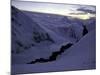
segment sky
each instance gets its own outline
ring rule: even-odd
[[[96,14],[95,10],[96,12],[96,7],[95,6],[83,5],[79,5],[65,4],[50,3],[42,3],[44,2],[40,3],[42,2],[27,1],[12,0],[12,5],[16,7],[21,10],[29,11],[34,12],[39,12],[44,13],[55,14],[67,16],[70,16],[74,18],[77,18],[85,20],[91,18],[91,17],[95,17],[95,12]]]

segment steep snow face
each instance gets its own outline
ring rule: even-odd
[[[12,21],[12,52],[17,53],[24,51],[22,50],[27,50],[28,49],[32,46],[36,45],[41,42],[45,41],[49,41],[47,42],[50,43],[54,42],[46,31],[43,29],[34,21],[22,12],[16,8],[12,6],[12,19],[11,17]]]
[[[48,22],[48,25],[54,25],[55,26],[56,25],[61,25],[61,23],[59,22],[63,17],[64,16],[60,16],[52,14],[39,13],[35,12],[23,11],[23,12],[34,20],[38,23],[43,25],[47,25]],[[59,24],[59,23],[60,23],[60,24]]]
[[[82,37],[83,27],[83,22],[82,21],[78,19],[74,19],[68,16],[64,16],[51,14],[38,13],[32,12],[24,11],[24,13],[34,20],[42,27],[46,27],[47,30],[47,28],[54,32],[58,35],[63,37],[64,38],[68,38],[66,39],[71,38],[68,40],[72,40],[70,41],[76,40],[76,41],[80,39]]]

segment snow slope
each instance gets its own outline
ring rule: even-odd
[[[70,70],[85,69],[95,69],[96,65],[95,67],[96,60],[95,62],[95,30],[93,30],[86,35],[77,43],[71,47],[60,56],[59,57],[56,61],[44,63],[30,64],[20,64],[22,65],[17,64],[12,66],[12,73],[20,73],[18,74],[23,73],[31,73],[40,72],[59,71],[68,70],[66,71]]]

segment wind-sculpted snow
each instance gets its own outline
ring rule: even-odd
[[[12,25],[11,24],[12,30],[12,53],[12,73],[16,74],[17,73],[37,72],[51,71],[69,70],[74,69],[86,69],[95,68],[95,18],[93,18],[86,20],[82,20],[73,18],[68,16],[64,16],[52,14],[41,13],[25,11],[19,10],[13,6],[11,7],[12,11],[12,15],[11,19]],[[42,70],[41,71],[39,70],[39,66]],[[58,68],[57,66],[58,64]],[[45,70],[44,68],[45,66]]]

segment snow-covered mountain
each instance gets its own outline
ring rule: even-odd
[[[12,44],[13,42],[12,47],[12,51],[15,53],[19,52],[18,53],[26,49],[28,49],[32,46],[37,45],[39,43],[46,41],[48,41],[49,44],[49,42],[52,43],[54,42],[47,32],[42,28],[34,21],[22,12],[16,8],[12,6]]]
[[[64,70],[77,69],[84,69],[95,68],[95,18],[93,18],[86,20],[82,20],[73,18],[68,16],[64,16],[52,14],[41,13],[25,11],[20,10],[13,6],[11,7],[12,11],[12,15],[11,19],[12,25],[11,24],[12,30],[12,72],[15,73],[20,73],[35,72],[54,71]],[[43,70],[39,70],[39,66],[41,69]]]
[[[64,38],[59,36],[54,32],[50,30],[40,26],[41,25],[37,25],[39,24],[33,20],[24,13],[18,9],[12,6],[12,63],[21,63],[23,62],[24,64],[25,60],[27,64],[28,61],[26,60],[33,60],[33,59],[35,60],[36,58],[45,57],[45,58],[49,56],[49,54],[50,56],[52,52],[55,51],[60,50],[58,49],[61,44],[70,42],[70,40]],[[46,51],[46,55],[45,53]],[[19,60],[21,61],[18,61]]]

